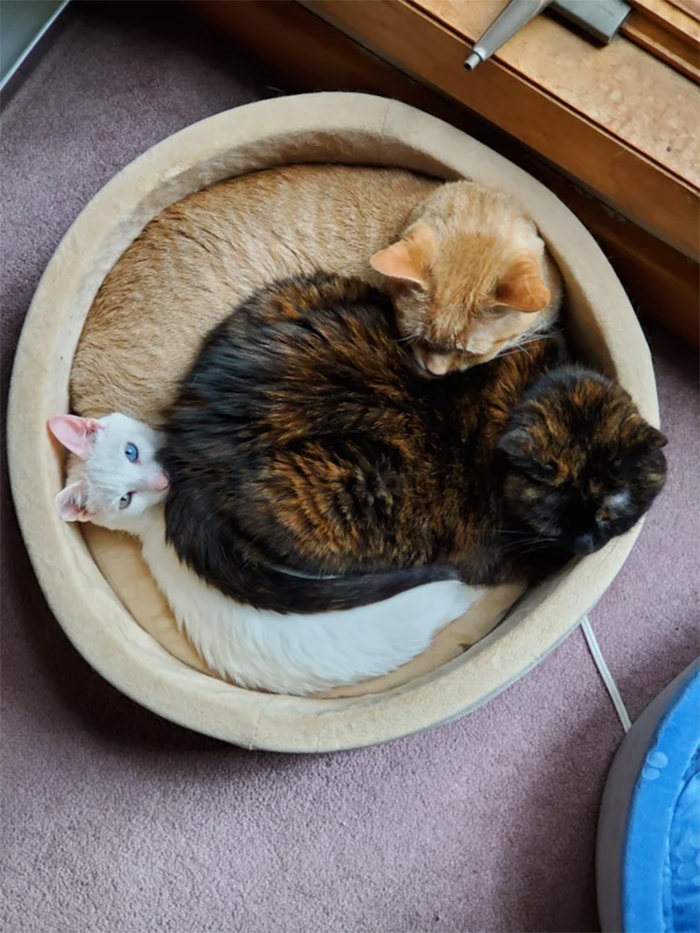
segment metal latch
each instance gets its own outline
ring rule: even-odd
[[[464,64],[466,70],[471,71],[492,55],[525,25],[542,11],[549,7],[600,42],[607,44],[613,39],[631,11],[631,6],[624,0],[512,0],[477,41]]]

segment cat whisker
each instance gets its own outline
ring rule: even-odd
[[[506,534],[511,535],[518,535],[522,537],[525,533],[521,531],[515,530],[493,529],[489,532],[496,535]]]
[[[514,535],[519,536],[522,538],[531,533],[525,531],[494,528],[492,529],[486,529],[484,533],[492,534],[497,536],[502,535]]]
[[[501,359],[524,352],[531,358],[531,354],[523,347],[518,346],[514,346],[514,347],[500,354],[498,358]]]
[[[502,554],[520,549],[534,550],[547,547],[556,541],[556,538],[549,536],[543,536],[539,535],[537,536],[509,542],[501,546],[500,550]]]
[[[522,547],[528,546],[534,542],[534,538],[529,540],[525,539],[511,542],[501,545],[500,549],[501,553],[503,553]]]
[[[559,328],[551,331],[536,331],[525,334],[512,345],[512,348],[520,348],[526,345],[552,339],[563,333],[563,329]]]
[[[420,334],[415,334],[404,337],[398,338],[397,342],[403,345],[408,346],[412,345],[416,343],[420,340]]]
[[[538,343],[544,340],[552,339],[557,336],[559,332],[556,334],[544,333],[531,335],[524,339],[518,341],[517,346],[522,346],[534,343]]]

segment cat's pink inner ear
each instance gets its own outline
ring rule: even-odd
[[[550,292],[542,279],[539,262],[533,254],[520,257],[512,263],[497,285],[496,300],[500,303],[508,306],[517,311],[528,313],[533,313],[545,309],[550,302]]]
[[[58,513],[62,520],[67,522],[82,521],[90,521],[92,514],[87,508],[87,487],[86,482],[82,479],[68,485],[58,493],[54,500]]]
[[[419,226],[411,234],[388,247],[374,254],[370,259],[370,265],[376,271],[390,279],[412,283],[422,288],[427,288],[426,268],[430,262],[434,246],[432,234],[428,227]]]
[[[88,459],[92,451],[97,432],[104,427],[95,419],[69,415],[51,417],[48,421],[48,426],[51,432],[60,443],[83,460]]]

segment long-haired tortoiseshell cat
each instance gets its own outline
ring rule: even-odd
[[[389,299],[360,282],[331,275],[276,283],[245,302],[209,336],[165,420],[165,443],[159,457],[172,483],[166,506],[167,535],[183,562],[227,595],[257,607],[286,612],[348,607],[373,594],[359,586],[350,604],[334,577],[407,568],[450,567],[466,584],[487,585],[538,576],[561,564],[571,554],[588,554],[636,524],[663,486],[666,472],[663,435],[642,418],[627,392],[610,380],[580,367],[558,367],[560,349],[555,339],[544,339],[467,372],[436,379],[420,369],[398,335]],[[333,577],[310,583],[303,575]],[[279,570],[286,572],[289,583],[280,585]]]
[[[562,291],[560,276],[532,220],[505,194],[467,181],[445,183],[397,169],[300,165],[254,173],[217,184],[177,202],[153,219],[107,275],[87,318],[73,364],[70,388],[72,409],[79,414],[101,418],[114,410],[155,425],[162,409],[171,402],[205,335],[255,290],[281,278],[326,270],[358,278],[391,291],[401,333],[427,370],[437,373],[474,366],[552,326],[558,313]]]

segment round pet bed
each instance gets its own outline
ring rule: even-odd
[[[667,933],[693,933],[700,928],[700,665],[696,661],[653,701],[631,727],[613,762],[602,801],[597,846],[598,897],[602,930],[629,933],[660,931]]]
[[[195,191],[229,177],[278,165],[305,162],[398,166],[448,179],[466,176],[508,190],[526,205],[563,272],[570,301],[570,325],[581,355],[620,380],[651,424],[659,423],[655,383],[648,349],[627,297],[605,257],[582,225],[552,193],[507,160],[449,125],[398,102],[361,94],[322,93],[259,102],[206,119],[161,142],[127,167],[97,194],[64,237],[40,282],[25,323],[15,361],[9,407],[9,453],[12,487],[21,527],[37,576],[55,615],[78,650],[110,682],[137,701],[177,723],[245,747],[295,752],[331,751],[382,742],[444,722],[474,709],[528,671],[563,639],[598,600],[626,560],[640,528],[614,541],[599,553],[570,564],[564,571],[528,593],[502,625],[457,659],[402,686],[379,694],[339,699],[295,698],[246,691],[197,671],[169,653],[137,623],[96,566],[80,529],[60,522],[52,503],[62,481],[62,458],[46,432],[46,418],[67,411],[70,365],[86,315],[105,275],[148,222],[165,207]]]

